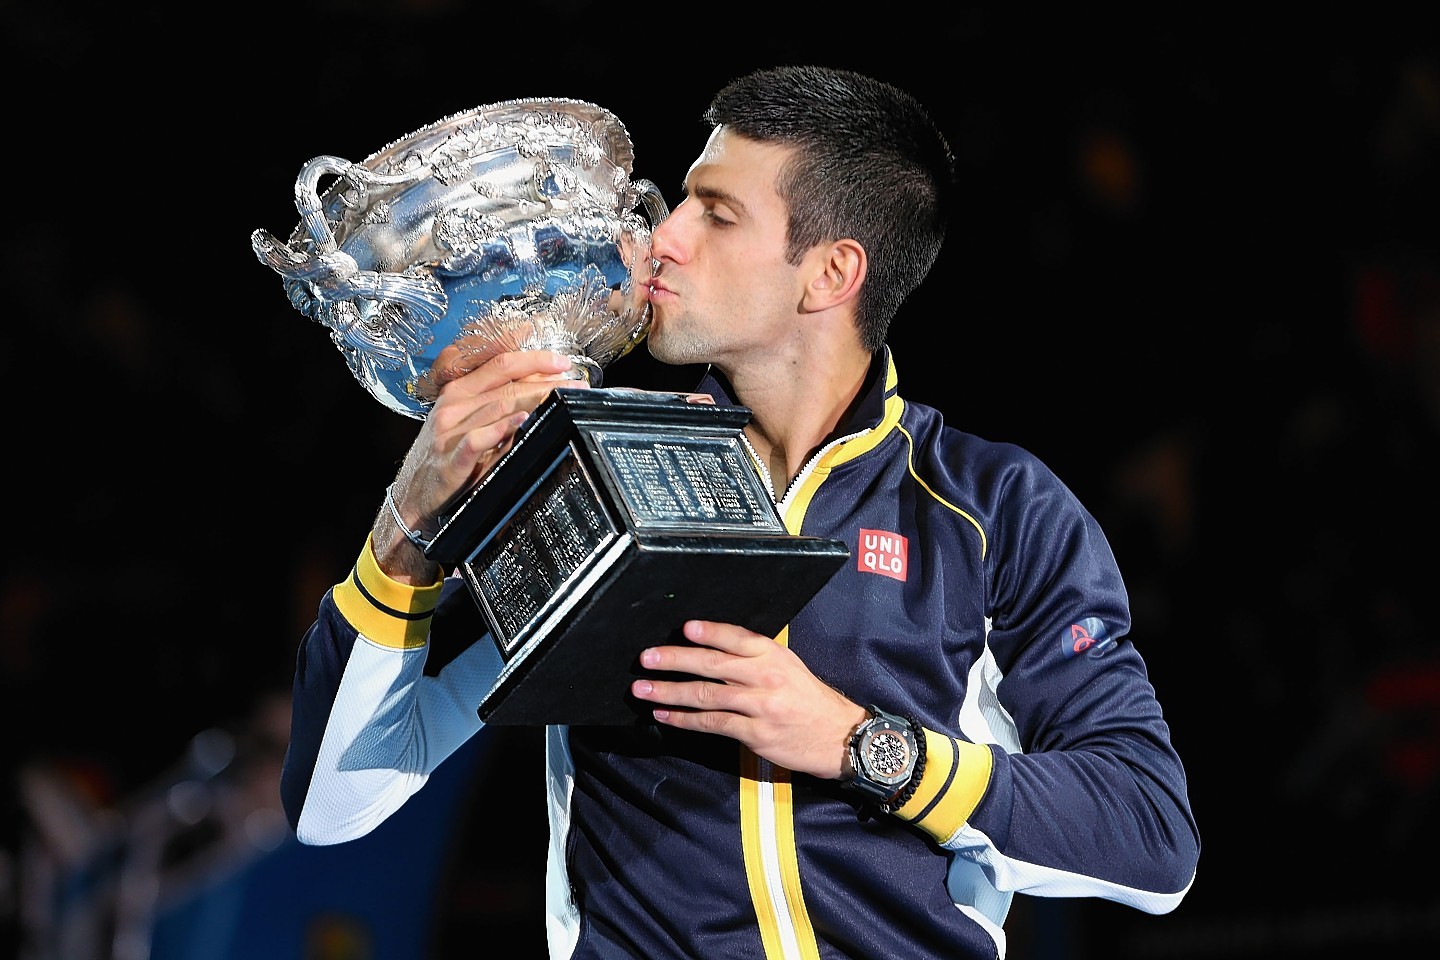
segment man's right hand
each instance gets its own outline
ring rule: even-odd
[[[500,353],[479,367],[444,384],[396,476],[392,490],[396,510],[411,530],[428,537],[435,533],[446,506],[486,475],[507,451],[521,425],[556,386],[585,387],[588,383],[565,376],[573,368],[570,359],[548,349]],[[387,506],[380,506],[372,532],[372,544],[381,569],[395,580],[416,585],[430,585],[440,577],[439,567],[401,532]]]

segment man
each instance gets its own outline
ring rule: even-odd
[[[1107,898],[1158,914],[1176,907],[1193,880],[1199,848],[1184,772],[1130,630],[1127,594],[1102,530],[1055,475],[1025,451],[946,428],[936,410],[903,401],[885,336],[893,314],[938,258],[953,195],[951,151],[919,103],[891,86],[849,72],[809,67],[759,71],[728,84],[704,114],[713,131],[686,179],[686,199],[653,231],[650,352],[662,362],[711,364],[700,391],[753,411],[744,437],[791,530],[846,542],[854,557],[774,639],[722,622],[687,622],[687,644],[646,649],[642,666],[699,680],[635,679],[630,692],[653,707],[654,725],[546,728],[551,839],[547,878],[548,940],[552,957],[1004,957],[1003,923],[1013,894]],[[460,636],[462,651],[440,669],[425,661],[469,599],[410,539],[436,527],[443,505],[489,471],[569,361],[539,350],[502,355],[444,388],[404,462],[351,576],[327,594],[301,649],[283,794],[299,838],[313,844],[359,837],[392,814],[480,724],[475,711],[501,664],[489,637]]]

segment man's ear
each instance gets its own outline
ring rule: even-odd
[[[864,248],[854,239],[842,239],[813,249],[810,254],[812,270],[805,288],[801,306],[803,310],[812,312],[830,309],[857,298],[867,270],[867,258]]]

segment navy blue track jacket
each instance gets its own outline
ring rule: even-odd
[[[1109,545],[1095,520],[1051,470],[1024,449],[949,429],[936,409],[902,401],[888,347],[876,354],[864,402],[793,481],[778,503],[790,532],[844,541],[852,558],[778,636],[821,678],[855,701],[916,718],[925,729],[927,760],[919,789],[896,814],[865,817],[837,786],[775,767],[728,738],[659,727],[548,727],[546,765],[551,834],[547,870],[547,942],[555,960],[625,956],[644,958],[1004,958],[1003,922],[1014,894],[1104,898],[1157,914],[1175,909],[1193,882],[1200,847],[1183,770],[1140,653],[1131,641],[1128,596]],[[443,760],[482,727],[476,712],[503,663],[457,576],[418,590],[384,577],[367,542],[349,578],[327,592],[297,655],[291,744],[282,779],[284,806],[301,841],[326,845],[364,835],[400,807]],[[709,376],[698,390],[733,404],[727,385]],[[433,650],[460,650],[442,665]]]

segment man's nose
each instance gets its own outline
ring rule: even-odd
[[[651,253],[653,272],[657,274],[666,260],[683,261],[682,232],[680,228],[683,218],[689,214],[684,201],[674,210],[651,231]]]

